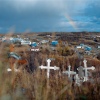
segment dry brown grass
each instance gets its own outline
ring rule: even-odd
[[[18,53],[22,51],[25,52],[29,50],[30,48],[30,46],[26,45],[27,46],[16,47],[15,46],[14,51]]]
[[[53,54],[46,55],[46,53],[41,52],[36,56],[35,61],[37,69],[34,73],[31,74],[26,71],[25,69],[23,70],[19,73],[12,72],[8,73],[6,70],[8,66],[9,68],[9,63],[7,59],[8,59],[6,54],[9,50],[8,47],[1,49],[4,50],[5,48],[5,52],[1,51],[2,53],[1,58],[3,58],[4,59],[0,59],[0,100],[99,100],[100,96],[100,85],[98,80],[94,81],[96,82],[92,84],[88,82],[83,83],[83,85],[79,87],[76,85],[74,85],[74,82],[70,82],[67,77],[66,75],[62,75],[62,71],[65,70],[69,63],[70,64],[71,64],[73,70],[76,65],[78,66],[80,61],[77,57],[76,55],[69,56],[65,57],[61,57],[57,55],[59,54]],[[45,65],[46,63],[46,58],[49,58],[47,57],[52,57],[56,59],[50,63],[52,66],[57,65],[59,68],[60,66],[60,71],[51,71],[50,75],[50,79],[47,79],[46,72],[46,70],[42,70],[38,69],[38,65],[42,65],[41,64]],[[99,68],[100,62],[100,61],[94,60],[90,61],[89,61],[88,65],[94,64],[93,65],[98,67],[95,68]],[[23,48],[20,49],[23,50]],[[6,63],[4,62],[5,60],[6,62]],[[18,49],[19,51],[19,48]]]

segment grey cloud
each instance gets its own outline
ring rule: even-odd
[[[11,10],[13,10],[17,12],[22,13],[22,12],[25,13],[29,11],[29,12],[31,11],[36,12],[34,11],[40,12],[44,12],[48,14],[49,13],[57,14],[68,13],[70,14],[71,12],[71,14],[77,12],[75,13],[79,12],[80,8],[81,10],[87,5],[85,4],[90,3],[86,1],[88,0],[81,0],[81,3],[80,0],[1,0],[0,3],[3,8],[7,10],[8,6],[10,9]]]
[[[59,30],[57,31],[63,30],[71,30],[71,25],[69,25],[68,20],[66,21],[61,19],[66,15],[64,14],[68,14],[75,22],[76,23],[78,23],[78,26],[83,23],[85,25],[79,28],[85,27],[82,29],[85,29],[86,27],[90,27],[90,23],[89,25],[88,22],[96,23],[95,25],[97,25],[98,17],[99,19],[100,14],[98,9],[100,9],[99,5],[100,3],[100,1],[98,0],[92,0],[93,1],[91,4],[91,0],[4,0],[0,0],[0,26],[7,27],[9,27],[15,25],[16,28],[22,31],[23,30],[24,30],[27,28],[33,29],[33,32],[35,29],[35,31],[39,30],[39,29],[43,31],[44,30]],[[94,17],[95,15],[95,18],[90,18],[91,16]],[[82,15],[85,16],[83,19]],[[63,25],[59,25],[59,23],[61,24]],[[87,23],[84,23],[85,22]],[[68,26],[68,29],[67,28]]]
[[[85,10],[84,8],[84,14],[90,17],[98,17],[96,18],[100,17],[100,0],[93,0],[87,5],[89,6],[86,6]]]

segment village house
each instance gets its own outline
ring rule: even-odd
[[[39,45],[35,42],[32,42],[31,45],[31,47],[37,47]]]
[[[39,47],[31,47],[31,49],[29,50],[36,52],[40,51]]]
[[[52,41],[51,44],[53,46],[57,46],[58,45],[58,41]]]
[[[22,42],[21,40],[21,45],[31,45],[31,41],[27,41],[23,40]]]
[[[97,48],[100,49],[100,45],[98,45]]]
[[[44,44],[50,42],[47,40],[42,40],[41,43]]]
[[[13,52],[10,52],[8,55],[9,58],[13,57],[14,58],[18,60],[22,58],[17,54]]]
[[[75,47],[78,49],[84,49],[84,44],[80,44],[81,45]]]

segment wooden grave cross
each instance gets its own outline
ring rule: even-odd
[[[69,79],[71,75],[75,75],[77,73],[75,72],[70,70],[71,68],[70,64],[68,67],[68,71],[63,71],[63,73],[68,75]]]
[[[94,66],[90,67],[87,67],[87,60],[85,58],[83,62],[84,64],[84,68],[83,68],[85,72],[84,81],[87,81],[88,79],[88,70],[94,70],[96,68]]]
[[[50,65],[51,60],[49,58],[47,61],[47,66],[44,66],[42,65],[38,67],[42,69],[47,69],[47,78],[49,78],[50,70],[50,69],[59,70],[59,67],[53,66],[55,67],[51,66]]]

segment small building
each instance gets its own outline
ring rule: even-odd
[[[56,48],[51,46],[51,50],[54,51],[56,50]]]
[[[33,47],[29,50],[32,51],[36,52],[40,51],[39,47]]]
[[[8,55],[9,58],[12,57],[18,60],[22,58],[17,54],[13,52],[10,52]]]
[[[97,48],[100,49],[100,45],[98,45]]]
[[[91,47],[87,46],[85,47],[85,51],[91,51],[93,49]]]
[[[12,42],[15,43],[19,42],[24,41],[23,39],[19,38],[10,38],[10,41],[14,41]]]
[[[12,40],[5,40],[2,42],[9,44],[14,43]]]
[[[80,44],[80,46],[84,47],[84,44]]]
[[[76,46],[77,49],[81,49],[83,47],[81,46]]]
[[[83,44],[78,45],[80,46],[76,46],[77,49],[84,49],[85,45]]]
[[[2,37],[2,42],[8,38],[6,37]]]
[[[38,46],[36,42],[32,42],[31,45],[31,47],[37,47]]]
[[[31,45],[31,41],[21,41],[21,45]]]
[[[47,38],[50,38],[52,36],[50,35],[46,35]]]
[[[58,45],[58,41],[52,41],[51,44],[53,46],[57,46]]]
[[[42,44],[47,43],[50,41],[48,40],[42,40],[41,42]]]

